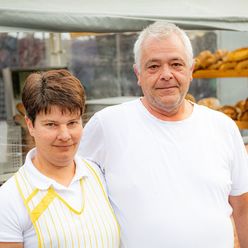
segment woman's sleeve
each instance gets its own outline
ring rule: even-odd
[[[12,178],[0,187],[0,238],[0,242],[23,242],[23,227],[21,223],[20,223],[22,220],[24,215],[26,215],[22,212],[25,210],[23,204],[22,205],[22,200],[18,193],[15,183],[14,178]]]

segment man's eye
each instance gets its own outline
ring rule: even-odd
[[[149,64],[148,69],[153,69],[151,70],[156,69],[159,67],[159,66],[155,64],[151,65],[150,66]]]
[[[183,64],[179,63],[174,63],[173,62],[172,67],[176,68],[180,68],[184,65]]]

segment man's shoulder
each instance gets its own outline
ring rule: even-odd
[[[234,126],[236,125],[235,123],[230,117],[223,113],[217,110],[211,109],[208,107],[201,105],[196,105],[197,109],[197,113],[198,113],[202,120],[208,120],[214,123],[214,122],[219,124],[220,125]]]

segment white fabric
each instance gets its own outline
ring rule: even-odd
[[[0,187],[0,197],[1,201],[0,214],[0,242],[23,242],[25,247],[28,248],[38,247],[37,235],[36,234],[34,228],[22,199],[18,191],[14,177],[13,177]],[[75,157],[76,169],[76,173],[68,187],[63,186],[52,179],[45,176],[38,171],[33,165],[31,160],[37,150],[33,149],[27,155],[25,163],[23,167],[27,172],[29,176],[29,179],[33,186],[41,190],[47,190],[51,185],[59,195],[73,208],[78,211],[82,208],[82,190],[80,184],[80,179],[84,177],[89,177],[89,172],[85,165],[83,165],[81,157],[77,156]],[[90,163],[95,169],[96,166]]]
[[[230,217],[232,209],[228,202],[228,195],[239,195],[248,191],[248,170],[247,155],[238,129],[233,121],[223,114],[195,104],[192,116],[182,121],[169,122],[159,120],[153,116],[145,109],[140,100],[137,100],[106,108],[96,114],[86,125],[79,151],[87,158],[98,164],[105,174],[106,182],[111,202],[121,226],[121,234],[123,246],[130,248],[148,248],[152,247],[187,248],[197,247],[206,248],[233,248],[233,232]]]

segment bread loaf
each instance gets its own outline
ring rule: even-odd
[[[235,69],[240,70],[244,69],[248,69],[248,59],[246,60],[245,60],[238,62],[238,63],[235,68]]]
[[[245,48],[241,48],[234,50],[227,55],[227,61],[239,61],[248,59],[248,49],[246,46]]]
[[[16,108],[21,115],[25,116],[26,111],[25,110],[23,103],[19,102],[21,103],[17,103],[16,106]]]
[[[233,106],[227,105],[225,105],[218,110],[220,111],[227,115],[234,120],[237,120],[238,118],[239,113],[238,109],[237,109]]]
[[[241,112],[239,116],[238,115],[238,120],[241,121],[248,121],[248,110],[244,110],[246,111]]]
[[[189,93],[187,93],[185,97],[185,99],[195,103],[196,101],[195,97],[193,95]]]
[[[215,63],[209,66],[208,69],[213,70],[218,70],[223,63],[224,62],[220,60]]]
[[[218,109],[220,107],[220,103],[218,99],[214,97],[210,97],[208,98],[204,98],[199,100],[198,103],[199,105],[203,105],[213,109]]]
[[[226,63],[222,63],[219,68],[219,70],[224,70],[222,71],[226,70],[230,70],[235,68],[237,64],[237,62],[224,62]]]

